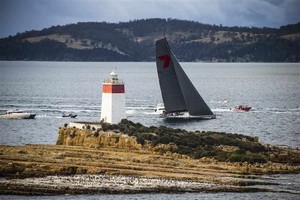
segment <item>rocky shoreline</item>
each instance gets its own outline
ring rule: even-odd
[[[109,194],[132,193],[166,193],[199,192],[280,192],[300,194],[298,189],[286,187],[286,180],[280,178],[279,174],[293,174],[300,179],[300,150],[296,148],[263,145],[258,142],[258,138],[254,138],[237,134],[231,134],[212,132],[188,132],[184,130],[161,127],[148,127],[125,120],[117,125],[101,124],[95,128],[88,123],[80,128],[64,126],[59,128],[58,137],[56,145],[44,145],[34,144],[22,146],[8,146],[0,145],[0,194],[29,195],[83,194],[94,194],[102,193]],[[277,174],[274,178],[271,174]]]
[[[34,195],[82,194],[126,194],[149,193],[171,193],[194,192],[263,192],[270,191],[270,189],[256,187],[244,186],[225,185],[209,182],[185,180],[181,180],[160,178],[138,177],[117,175],[74,175],[70,176],[49,176],[41,178],[11,179],[10,180],[4,179],[0,180],[0,184],[2,187],[1,194]]]
[[[93,149],[88,147],[76,146],[46,145],[26,145],[24,146],[0,146],[0,194],[33,195],[81,194],[89,194],[104,193],[108,194],[127,193],[169,193],[192,192],[256,192],[267,191],[297,193],[297,191],[290,191],[283,189],[278,189],[276,185],[280,184],[280,180],[277,181],[272,178],[266,178],[266,174],[272,174],[293,173],[298,175],[300,171],[299,165],[292,165],[275,163],[257,164],[241,163],[219,162],[208,158],[196,159],[192,159],[188,157],[180,158],[175,158],[170,155],[159,155],[147,150],[130,150],[115,148],[107,148]]]

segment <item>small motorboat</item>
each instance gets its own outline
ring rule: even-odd
[[[78,117],[77,116],[76,114],[73,114],[69,117],[74,118]]]
[[[66,117],[75,118],[78,116],[76,114],[72,114],[72,113],[67,114],[63,113],[62,117]]]
[[[10,110],[6,111],[6,114],[2,115],[0,115],[0,118],[7,119],[34,119],[36,115],[36,114],[31,113],[23,111],[24,110],[13,109],[15,110]]]
[[[235,105],[234,111],[241,112],[249,111],[252,107],[251,107],[244,105],[237,105],[236,107]]]
[[[165,110],[165,108],[163,104],[159,103],[158,105],[157,103],[157,106],[155,110],[155,113],[160,115],[164,114]]]

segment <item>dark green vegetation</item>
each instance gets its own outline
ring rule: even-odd
[[[0,60],[34,60],[57,61],[155,61],[155,55],[154,43],[158,39],[166,36],[170,43],[170,45],[177,57],[181,61],[202,61],[225,62],[300,62],[300,23],[284,26],[278,29],[270,28],[229,27],[204,24],[196,22],[172,19],[147,19],[121,23],[91,22],[72,24],[61,26],[55,26],[38,31],[34,30],[0,39]]]
[[[146,127],[139,123],[135,123],[127,120],[122,120],[122,122],[117,125],[113,125],[102,123],[102,127],[104,131],[111,130],[119,130],[131,136],[137,137],[137,142],[143,145],[148,142],[155,148],[162,144],[165,144],[166,148],[157,148],[161,153],[165,153],[169,151],[172,153],[177,153],[187,155],[193,158],[197,158],[208,157],[213,158],[219,161],[242,162],[246,162],[253,163],[257,162],[262,163],[266,162],[270,160],[277,162],[285,162],[285,159],[280,159],[279,155],[276,156],[275,150],[270,147],[267,147],[258,142],[258,139],[253,137],[243,135],[217,132],[207,132],[201,131],[189,132],[185,130],[169,128],[164,126],[156,127],[152,126],[150,127]],[[290,160],[287,162],[291,162],[291,158]]]

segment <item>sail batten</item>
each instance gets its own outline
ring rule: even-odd
[[[213,112],[210,109],[198,92],[182,68],[177,60],[175,56],[170,49],[166,37],[157,41],[156,42],[156,61],[159,80],[162,96],[164,102],[165,108],[165,113],[180,112],[184,112],[188,111],[190,115],[197,116],[203,116],[209,115],[214,116]]]

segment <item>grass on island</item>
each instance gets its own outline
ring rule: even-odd
[[[164,126],[157,127],[153,126],[147,127],[139,123],[135,123],[125,119],[118,124],[113,124],[113,125],[101,122],[103,131],[111,130],[137,137],[137,142],[142,145],[149,144],[157,151],[158,151],[162,154],[169,152],[190,156],[191,158],[198,159],[204,157],[212,158],[218,161],[234,162],[265,163],[269,161],[277,162],[296,163],[300,163],[300,159],[296,152],[292,150],[288,151],[284,150],[285,153],[282,153],[282,149],[272,146],[263,145],[259,142],[257,137],[252,137],[239,134],[235,134],[219,132],[206,131],[188,131],[181,129],[175,129]]]

